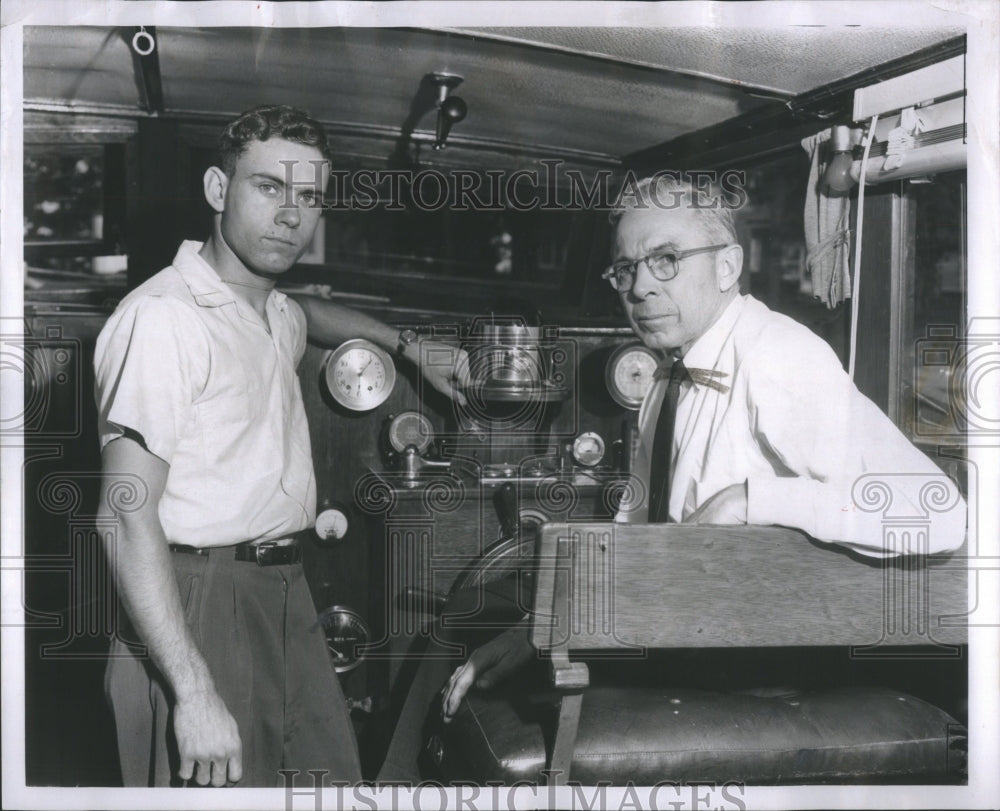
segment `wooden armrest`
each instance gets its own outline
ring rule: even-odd
[[[808,646],[959,645],[967,641],[963,618],[967,612],[967,574],[963,557],[865,559],[833,546],[819,544],[797,531],[772,527],[677,525],[635,525],[595,522],[544,524],[540,530],[537,583],[532,642],[539,650],[616,648],[641,655],[646,648]]]
[[[562,692],[580,691],[589,686],[589,670],[586,664],[577,662],[570,662],[564,651],[558,651],[553,655],[552,664],[552,681],[553,687]]]

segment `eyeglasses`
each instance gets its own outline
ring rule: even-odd
[[[622,261],[609,266],[602,274],[601,278],[609,281],[612,287],[619,292],[626,293],[630,291],[634,284],[639,265],[645,263],[653,277],[660,281],[669,281],[679,273],[679,262],[691,256],[718,250],[728,247],[727,243],[679,251],[665,246],[658,248],[649,254],[633,261]]]

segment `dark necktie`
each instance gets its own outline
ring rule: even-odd
[[[669,521],[668,516],[671,470],[672,443],[681,383],[690,377],[682,361],[678,358],[671,366],[668,385],[660,410],[655,429],[651,460],[649,486],[649,503],[648,522],[653,523],[663,523]]]

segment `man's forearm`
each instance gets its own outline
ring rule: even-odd
[[[942,473],[928,470],[921,474],[910,472],[903,474],[869,474],[880,491],[891,494],[884,507],[891,503],[898,516],[910,515],[927,528],[921,536],[922,547],[887,547],[888,538],[898,539],[899,533],[886,534],[885,529],[891,522],[883,508],[855,502],[861,494],[855,481],[843,480],[821,482],[805,478],[753,477],[748,481],[748,522],[752,524],[774,524],[801,529],[817,540],[844,545],[866,555],[878,557],[901,554],[939,554],[956,550],[964,541],[967,512],[966,505],[956,487]],[[932,488],[932,496],[926,500],[920,493],[927,487]],[[922,502],[933,499],[936,494],[935,508],[928,509]],[[878,484],[879,477],[886,479],[885,483]]]
[[[186,625],[166,540],[157,521],[143,515],[117,515],[119,522],[117,537],[106,542],[107,555],[114,572],[119,593],[142,642],[147,646],[150,656],[166,680],[178,701],[200,692],[214,691],[215,687],[209,669]]]
[[[328,300],[306,295],[294,294],[290,296],[302,307],[306,316],[309,339],[319,343],[332,346],[354,338],[366,338],[391,352],[396,349],[399,335],[399,330],[377,319],[346,306]]]

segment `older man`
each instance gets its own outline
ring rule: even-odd
[[[631,501],[622,505],[618,521],[780,525],[799,528],[820,541],[836,543],[870,556],[948,551],[964,540],[965,504],[934,464],[908,442],[884,414],[857,390],[828,345],[800,324],[739,293],[742,252],[725,198],[711,195],[674,175],[661,175],[626,188],[613,212],[613,262],[604,275],[618,294],[637,337],[672,361],[648,394],[640,413],[640,442],[633,469],[640,482]],[[857,509],[851,494],[855,483],[864,474],[909,474],[913,485],[896,496],[919,503],[921,488],[930,481],[950,491],[942,501],[954,506],[933,516],[925,546],[884,550],[880,517]],[[489,688],[535,655],[522,622],[475,650],[445,685],[442,707],[445,721],[450,720],[470,687]],[[409,703],[381,776],[391,780],[407,773],[401,741]]]
[[[965,506],[953,491],[945,500],[955,506],[933,516],[926,548],[884,551],[880,516],[856,509],[851,493],[857,480],[865,474],[909,474],[913,485],[897,493],[919,506],[920,488],[932,480],[954,490],[931,460],[915,448],[871,401],[857,390],[828,345],[799,323],[772,311],[752,297],[738,294],[742,260],[730,210],[721,197],[712,197],[668,176],[648,179],[626,193],[614,215],[613,263],[604,274],[620,297],[632,327],[645,345],[671,355],[673,373],[650,391],[640,414],[640,443],[635,473],[650,486],[648,504],[626,504],[621,520],[774,525],[797,527],[817,540],[836,543],[869,555],[942,552],[959,546],[964,538]]]

